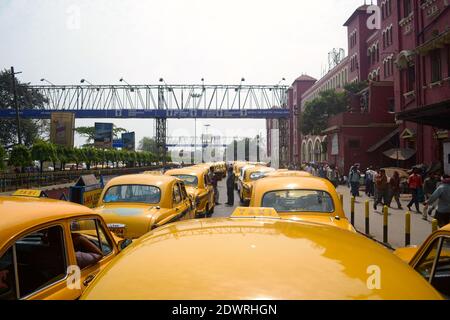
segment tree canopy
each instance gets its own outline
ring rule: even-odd
[[[6,153],[5,149],[1,146],[0,147],[0,170],[3,170],[5,167],[5,163]]]
[[[44,120],[20,119],[22,142],[25,146],[30,146],[38,139],[49,135],[49,121]],[[28,84],[22,83],[14,76],[19,108],[38,109],[43,108],[46,101],[44,97],[38,92],[30,90]],[[14,98],[12,86],[12,77],[10,71],[4,70],[0,72],[0,109],[14,109]],[[17,126],[16,119],[0,119],[0,145],[6,146],[10,146],[17,143]]]
[[[359,92],[367,86],[367,82],[358,82],[356,83],[349,83],[344,87],[344,91],[340,92],[334,90],[320,91],[319,96],[305,104],[305,109],[302,114],[301,123],[301,130],[304,135],[320,135],[327,127],[329,118],[336,115],[348,111],[350,96]]]
[[[20,167],[23,172],[23,168],[28,166],[32,164],[31,154],[29,150],[26,146],[22,145],[15,145],[11,151],[9,159],[9,165],[17,167]]]

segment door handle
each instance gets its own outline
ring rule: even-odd
[[[87,287],[95,278],[95,275],[89,275],[89,277],[88,275],[84,281],[83,280],[83,285]]]

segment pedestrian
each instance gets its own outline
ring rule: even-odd
[[[368,197],[370,197],[374,196],[374,182],[375,172],[373,171],[371,166],[366,170],[365,175],[365,182],[366,190],[365,192]]]
[[[227,194],[228,200],[226,204],[228,206],[234,206],[234,188],[235,176],[232,165],[228,169],[228,173],[226,182],[227,190]]]
[[[399,210],[402,210],[403,208],[400,201],[400,176],[398,171],[395,171],[393,175],[389,180],[389,186],[390,192],[388,204],[389,208],[393,198],[396,202]]]
[[[351,194],[355,197],[359,197],[360,196],[359,191],[360,184],[361,174],[359,170],[359,166],[360,165],[356,164],[351,168],[349,175],[349,181],[351,190]]]
[[[416,209],[417,213],[421,213],[419,206],[420,197],[420,193],[422,190],[422,178],[420,174],[419,175],[420,171],[418,168],[414,168],[413,173],[409,176],[408,181],[408,186],[410,190],[412,196],[411,200],[407,206],[410,211],[413,204],[414,204]]]
[[[428,176],[424,181],[423,186],[424,196],[426,201],[428,201],[431,196],[437,188],[441,180],[439,174],[435,173],[433,173]],[[427,206],[425,210],[423,212],[423,220],[428,220],[428,215],[432,216],[433,211],[437,208],[433,205],[431,206]]]
[[[339,181],[339,175],[335,165],[332,165],[328,167],[327,173],[327,177],[330,182],[337,188]]]
[[[375,186],[377,191],[373,207],[376,211],[378,204],[388,205],[388,182],[385,170],[384,169],[380,169],[378,174],[375,177]]]
[[[435,203],[437,200],[437,208],[435,216],[438,222],[439,227],[442,228],[450,223],[450,176],[445,174],[442,178],[442,182],[428,200],[424,203],[427,208],[431,204]]]
[[[218,179],[216,174],[212,174],[211,177],[211,183],[213,187],[214,193],[214,197],[215,205],[220,205],[219,200],[218,180]]]

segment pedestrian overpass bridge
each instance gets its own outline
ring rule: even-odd
[[[115,118],[182,119],[186,118],[197,119],[205,118],[224,119],[234,119],[241,118],[254,119],[289,118],[289,112],[287,105],[287,86],[278,85],[272,86],[260,85],[169,85],[165,84],[155,85],[47,85],[27,86],[33,95],[38,94],[42,95],[46,101],[42,105],[36,106],[33,101],[21,101],[19,107],[19,114],[20,118],[50,119],[53,112],[73,112],[76,118]],[[16,118],[16,110],[12,109],[0,110],[0,118]]]

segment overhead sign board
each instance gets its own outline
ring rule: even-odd
[[[122,148],[126,150],[135,151],[135,132],[130,132],[126,133],[122,133],[122,144],[123,144]]]

